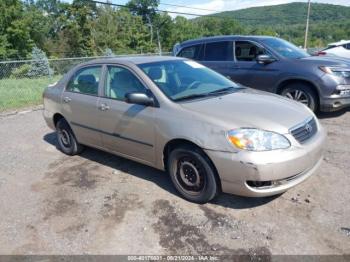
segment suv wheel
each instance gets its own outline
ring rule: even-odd
[[[68,155],[74,155],[78,154],[83,150],[83,146],[82,145],[78,143],[72,130],[69,125],[65,119],[60,119],[56,125],[56,131],[59,148],[62,152]]]
[[[193,146],[181,146],[171,151],[168,160],[168,169],[172,182],[179,193],[186,199],[192,202],[199,203],[205,203],[213,199],[218,194],[218,184],[216,180],[215,171],[206,155],[199,149]]]
[[[317,96],[314,91],[307,85],[303,84],[299,84],[295,83],[297,84],[292,84],[288,85],[282,90],[281,95],[285,97],[302,103],[309,107],[314,113],[317,109]]]

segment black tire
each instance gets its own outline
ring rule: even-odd
[[[318,101],[316,92],[309,86],[307,84],[299,83],[288,84],[281,92],[281,95],[285,97],[289,98],[302,103],[306,105],[314,112],[316,112],[318,108]],[[298,97],[299,95],[299,99],[297,99]]]
[[[206,203],[213,199],[218,194],[219,190],[215,170],[207,156],[198,148],[194,146],[189,146],[181,146],[174,149],[170,152],[167,165],[169,174],[176,189],[182,197],[189,201],[201,204]]]
[[[73,132],[71,128],[65,119],[61,118],[57,123],[56,126],[56,130],[58,145],[60,150],[64,153],[68,155],[75,155],[81,153],[84,148],[81,144],[78,143]]]

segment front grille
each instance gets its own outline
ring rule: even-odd
[[[301,144],[305,143],[308,140],[314,136],[317,132],[317,127],[316,120],[313,118],[307,122],[302,124],[295,128],[290,131],[291,133],[297,141]]]

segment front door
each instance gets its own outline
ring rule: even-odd
[[[104,87],[104,97],[100,99],[99,103],[101,128],[103,132],[102,139],[104,147],[114,152],[152,164],[154,162],[155,136],[154,115],[157,108],[133,104],[129,104],[125,102],[125,94],[132,92],[148,93],[148,91],[134,73],[125,67],[112,65],[114,66],[107,66]]]
[[[278,62],[274,62],[269,64],[261,64],[256,61],[257,56],[264,54],[268,54],[264,48],[258,44],[248,41],[236,41],[234,47],[235,45],[235,70],[232,70],[231,79],[243,85],[262,90],[267,91],[273,91],[277,77],[280,72],[278,66]]]
[[[99,123],[98,97],[102,68],[101,66],[88,66],[80,69],[72,76],[66,87],[64,92],[62,94],[61,101],[63,114],[69,123],[78,141],[83,144],[99,147],[102,145],[102,139],[101,135],[98,131]]]

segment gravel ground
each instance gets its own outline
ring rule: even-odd
[[[166,174],[149,167],[90,148],[80,156],[68,157],[57,151],[55,134],[45,126],[40,110],[0,118],[0,254],[182,254],[245,254],[250,256],[278,254],[312,254],[317,255],[350,254],[350,111],[323,115],[321,121],[328,130],[328,139],[324,161],[319,172],[302,184],[277,197],[263,198],[246,198],[224,194],[211,203],[202,206],[187,202],[176,194]]]

